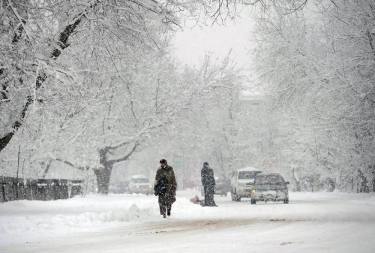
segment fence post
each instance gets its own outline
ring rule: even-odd
[[[6,202],[5,201],[5,183],[4,178],[2,175],[0,178],[0,203]]]
[[[64,179],[60,179],[60,189],[59,187],[60,195],[60,199],[68,199],[69,197],[68,184],[68,180]]]
[[[72,185],[71,196],[70,196],[71,198],[77,195],[83,194],[82,193],[82,180],[72,180]]]
[[[17,182],[16,180],[17,190],[17,200],[24,200],[25,198],[25,187],[24,180],[19,178],[18,177],[18,181],[16,178]]]
[[[45,179],[38,179],[37,182],[37,190],[36,199],[39,200],[46,200],[47,198],[47,180]]]

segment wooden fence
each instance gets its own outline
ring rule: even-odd
[[[9,201],[20,200],[43,200],[45,201],[61,199],[67,199],[82,194],[82,188],[83,180],[50,179],[16,179],[18,178],[0,176],[0,203]]]

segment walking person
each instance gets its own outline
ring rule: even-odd
[[[176,200],[176,192],[177,184],[174,173],[173,168],[166,163],[168,162],[164,159],[160,159],[160,166],[156,173],[154,190],[156,195],[158,196],[158,200],[160,211],[160,215],[163,215],[163,218],[166,218],[166,215],[170,216],[171,214],[172,205]]]
[[[204,162],[203,167],[201,171],[201,176],[202,184],[204,188],[205,198],[205,206],[217,206],[214,200],[214,193],[215,181],[214,174],[213,170],[209,167],[209,163],[208,162]]]

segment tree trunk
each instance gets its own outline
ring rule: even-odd
[[[95,169],[94,172],[96,176],[97,184],[97,189],[98,189],[97,193],[102,194],[108,194],[109,190],[110,176],[111,176],[112,166],[105,166],[104,168],[102,167],[98,168],[100,169]]]
[[[360,180],[361,180],[359,192],[363,192],[368,193],[369,191],[367,184],[367,179],[364,175],[362,171],[359,169],[358,168],[359,176]]]
[[[296,186],[296,191],[299,192],[301,191],[300,181],[299,180],[295,173],[295,169],[293,168],[292,170],[293,178],[295,182]]]
[[[105,148],[100,150],[99,149],[100,162],[100,166],[98,169],[94,169],[94,172],[96,176],[97,182],[97,193],[102,194],[108,194],[109,190],[110,178],[113,166],[115,162],[118,162],[115,160],[108,161],[108,156],[109,148]],[[128,157],[127,155],[125,159]]]
[[[99,150],[100,162],[100,166],[97,168],[93,168],[89,166],[77,166],[72,163],[68,161],[57,158],[54,158],[54,160],[59,161],[79,170],[93,170],[96,176],[97,182],[97,193],[104,194],[108,194],[109,188],[110,179],[113,166],[116,162],[121,162],[127,160],[135,151],[140,144],[136,141],[133,147],[128,154],[118,159],[109,160],[107,155],[111,149],[115,149],[126,144],[124,143],[116,147],[107,147],[103,149]],[[45,171],[47,173],[50,165],[50,161]]]
[[[108,153],[110,153],[110,150],[114,150],[118,148],[119,146],[123,146],[125,144],[122,144],[116,147],[107,147],[103,149],[99,150],[100,160],[100,164],[101,164],[99,169],[94,169],[95,174],[97,179],[98,193],[103,194],[108,194],[110,181],[110,178],[113,166],[116,162],[126,161],[129,157],[129,156],[133,154],[139,145],[139,144],[140,143],[136,142],[133,147],[128,154],[118,159],[110,160],[108,158]]]

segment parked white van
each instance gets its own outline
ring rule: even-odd
[[[259,169],[252,167],[247,167],[233,172],[231,180],[231,193],[232,201],[241,201],[241,198],[251,198],[251,190],[252,190],[255,177],[257,174],[262,173]]]

